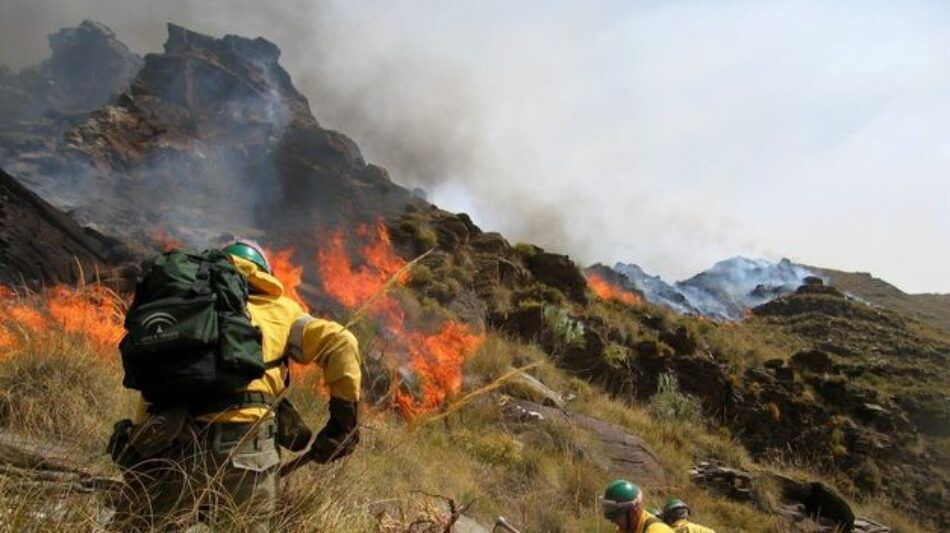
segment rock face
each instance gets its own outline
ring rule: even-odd
[[[113,277],[112,266],[135,260],[135,254],[118,241],[87,228],[82,228],[67,216],[28,190],[10,175],[0,170],[0,283],[8,285],[19,285],[25,282],[29,288],[35,289],[45,285],[60,283],[74,283],[79,280],[80,266],[85,275],[87,281],[94,279],[98,271],[104,277]]]
[[[519,412],[536,413],[546,420],[561,424],[567,424],[590,431],[595,441],[590,452],[594,461],[598,463],[614,478],[637,480],[637,483],[654,491],[667,487],[667,475],[658,458],[642,439],[629,433],[618,425],[577,413],[562,410],[522,400],[514,400],[511,405],[520,409]]]
[[[15,75],[11,73],[0,73],[0,122],[38,118],[45,113],[72,113],[90,111],[111,102],[127,88],[142,64],[142,60],[115,37],[114,33],[104,25],[88,20],[73,28],[64,28],[48,37],[53,56],[38,65],[30,67]]]
[[[269,235],[268,244],[278,248],[293,243],[301,257],[314,257],[317,229],[359,223],[401,214],[407,204],[426,204],[389,180],[386,170],[366,163],[355,143],[344,135],[321,127],[310,111],[307,100],[294,88],[289,75],[279,64],[280,50],[267,40],[228,36],[217,39],[170,24],[163,54],[148,54],[130,83],[130,90],[112,103],[88,113],[44,119],[33,123],[10,123],[0,128],[0,164],[57,207],[68,209],[80,221],[117,236],[135,236],[161,230],[187,245],[209,246],[225,233],[257,237]],[[84,51],[81,36],[96,28],[103,34],[109,31],[97,25],[85,25],[56,34],[56,54],[70,56]],[[308,278],[316,277],[308,260]]]
[[[842,531],[850,531],[868,533],[888,533],[892,529],[865,518],[857,518],[846,500],[834,490],[823,483],[803,481],[768,472],[754,474],[737,469],[708,462],[700,462],[690,473],[694,482],[738,501],[755,502],[786,518],[800,530],[832,533]],[[764,484],[774,485],[779,491],[777,502],[756,501],[758,487]]]

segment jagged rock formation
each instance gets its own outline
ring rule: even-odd
[[[21,185],[15,178],[0,169],[0,283],[17,286],[25,284],[32,289],[56,283],[76,283],[82,271],[87,281],[93,280],[97,274],[104,278],[121,277],[121,273],[113,272],[112,266],[134,260],[135,254],[120,242],[88,228],[82,228],[67,216]]]
[[[64,28],[48,37],[52,55],[49,59],[15,74],[0,66],[0,122],[36,119],[47,113],[64,114],[92,111],[114,100],[119,93],[127,89],[132,78],[142,65],[142,59],[117,40],[113,32],[104,25],[88,20],[73,28]]]
[[[147,55],[128,92],[112,103],[89,114],[24,125],[9,125],[0,132],[0,163],[56,206],[69,209],[81,222],[123,237],[162,228],[173,237],[195,245],[206,245],[225,232],[271,236],[271,245],[302,244],[301,253],[312,258],[315,228],[370,220],[400,213],[408,203],[424,202],[390,181],[385,170],[366,163],[355,144],[344,135],[322,128],[310,112],[308,102],[292,85],[289,74],[279,65],[280,50],[269,41],[232,36],[216,39],[171,24],[163,53]],[[63,41],[58,53],[74,53],[75,39]]]

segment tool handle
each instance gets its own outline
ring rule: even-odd
[[[507,531],[509,533],[521,533],[521,532],[509,524],[504,517],[498,516],[491,532],[496,532],[499,528],[503,531]]]

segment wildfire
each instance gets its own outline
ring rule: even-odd
[[[284,288],[284,294],[299,303],[305,310],[309,311],[309,307],[299,293],[298,288],[302,282],[303,267],[293,264],[293,257],[296,251],[292,248],[289,248],[273,251],[265,248],[265,252],[269,259],[274,276],[280,281]]]
[[[330,296],[347,308],[354,309],[379,296],[395,275],[400,283],[406,281],[406,276],[397,274],[406,266],[406,262],[392,250],[388,232],[383,224],[377,223],[372,234],[370,227],[366,225],[358,226],[356,233],[359,238],[367,242],[360,248],[360,254],[366,263],[355,269],[353,265],[346,244],[346,235],[340,230],[332,232],[328,240],[329,245],[318,252],[317,262],[324,290]]]
[[[588,273],[587,278],[588,284],[595,294],[602,299],[616,301],[632,305],[638,305],[642,304],[642,300],[640,296],[634,293],[615,286],[596,273]]]
[[[124,333],[123,322],[124,316],[122,299],[113,292],[99,285],[90,285],[75,289],[60,285],[51,289],[46,299],[46,307],[57,322],[68,332],[84,335],[91,340],[103,346],[117,346]]]
[[[84,336],[89,340],[104,347],[115,347],[123,335],[124,301],[113,292],[99,285],[86,285],[76,288],[59,285],[42,292],[21,299],[7,287],[0,287],[0,346],[9,347],[15,344],[17,338],[14,334],[17,330],[28,332],[42,332],[55,325],[67,332]]]
[[[359,226],[354,236],[362,242],[358,254],[362,260],[360,266],[354,266],[346,245],[347,237],[342,231],[334,231],[326,241],[329,245],[319,251],[317,261],[323,287],[326,293],[348,309],[356,310],[372,301],[368,311],[387,331],[392,340],[386,352],[399,354],[406,359],[403,361],[420,381],[418,395],[398,389],[394,390],[394,403],[407,417],[414,417],[437,408],[461,389],[462,365],[480,346],[483,337],[470,331],[466,325],[451,321],[444,322],[435,333],[428,333],[409,326],[406,321],[405,314],[399,303],[385,291],[391,282],[404,283],[408,277],[405,268],[407,264],[392,248],[385,225],[379,223],[372,226]]]
[[[406,415],[415,416],[436,409],[461,389],[462,367],[466,359],[478,349],[482,342],[482,337],[471,332],[468,327],[457,322],[449,322],[445,323],[437,334],[427,336],[419,333],[410,333],[405,337],[410,351],[410,368],[424,378],[422,382],[421,399],[410,393],[397,388],[394,393],[394,402]]]

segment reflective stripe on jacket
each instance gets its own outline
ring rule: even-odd
[[[240,257],[230,256],[235,265],[248,281],[251,291],[247,307],[253,324],[262,330],[264,364],[281,359],[286,354],[299,363],[316,363],[323,371],[323,376],[332,396],[351,401],[359,401],[361,374],[358,343],[354,335],[335,322],[312,317],[295,301],[283,295],[283,286],[277,278],[262,271],[253,263]],[[264,376],[249,383],[245,390],[264,393],[276,398],[284,389],[284,367],[278,366],[266,371]],[[201,416],[200,420],[210,422],[248,423],[256,421],[267,412],[265,407],[251,406],[220,413]],[[140,398],[136,422],[145,420],[147,404]]]

